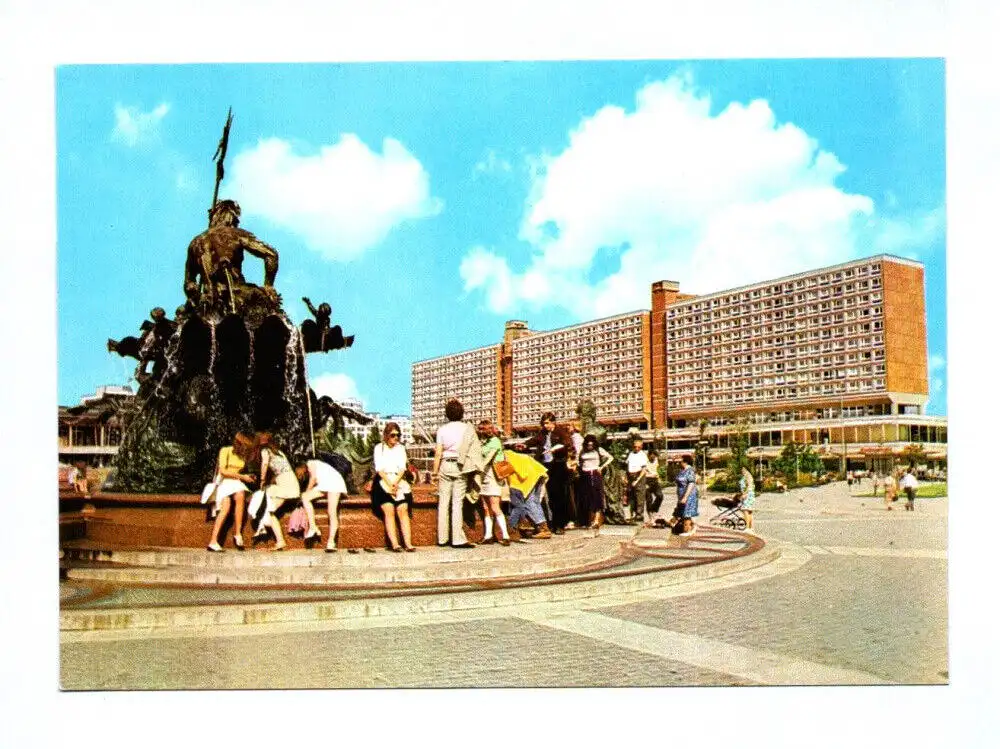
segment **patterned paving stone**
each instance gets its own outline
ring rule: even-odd
[[[166,641],[129,641],[64,645],[61,683],[64,689],[347,688],[388,687],[526,687],[736,685],[745,683],[730,676],[541,627],[521,620],[501,619],[488,621],[376,630],[289,634],[263,637],[201,638]]]
[[[820,663],[868,672],[896,683],[943,683],[947,681],[947,571],[946,562],[935,560],[818,556],[794,573],[766,579],[754,585],[663,602],[651,602],[604,609],[601,613],[652,626],[777,652]]]

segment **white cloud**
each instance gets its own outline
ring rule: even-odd
[[[474,175],[483,174],[509,173],[513,170],[510,161],[499,156],[493,148],[487,150],[487,155],[474,166]]]
[[[466,282],[466,288],[483,288],[486,294],[487,304],[493,311],[502,312],[511,306],[513,292],[511,286],[512,273],[504,259],[481,247],[475,247],[462,259],[459,270],[461,278]]]
[[[946,360],[941,354],[932,354],[928,360],[929,371],[933,373],[946,368]]]
[[[882,252],[916,257],[916,250],[926,246],[943,234],[945,226],[945,209],[941,207],[909,217],[884,217],[875,221],[872,248],[874,252]]]
[[[133,147],[151,142],[158,138],[160,123],[169,111],[171,106],[167,103],[161,103],[149,112],[143,112],[137,107],[126,107],[117,103],[115,107],[115,125],[111,134],[112,139],[129,147]]]
[[[682,291],[702,294],[884,251],[899,251],[934,238],[942,228],[943,212],[931,212],[916,222],[876,217],[873,199],[841,190],[835,183],[845,169],[835,155],[821,149],[815,140],[793,123],[778,123],[767,102],[730,103],[713,115],[710,97],[696,89],[688,75],[648,84],[637,93],[633,111],[608,105],[576,125],[563,152],[528,158],[534,172],[519,237],[534,248],[528,266],[515,271],[501,252],[472,248],[459,268],[467,290],[482,289],[492,310],[507,313],[519,307],[562,306],[583,320],[648,305],[650,282],[663,279],[680,281]]]
[[[347,398],[357,398],[364,402],[358,390],[356,382],[348,375],[341,373],[333,373],[320,375],[310,380],[310,385],[318,397],[327,396],[335,400],[339,400]]]
[[[381,153],[373,152],[353,134],[344,134],[335,144],[322,146],[313,156],[296,154],[290,143],[278,138],[262,139],[254,148],[241,152],[234,158],[228,195],[238,199],[245,214],[259,216],[299,236],[306,245],[330,259],[351,260],[377,245],[396,227],[403,222],[435,215],[442,210],[442,201],[430,196],[428,175],[421,164],[399,141],[387,137],[383,142]]]

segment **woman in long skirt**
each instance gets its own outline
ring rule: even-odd
[[[596,437],[589,435],[584,438],[582,449],[578,459],[580,478],[578,485],[581,500],[587,508],[589,526],[592,530],[599,528],[603,521],[603,513],[605,509],[605,499],[602,473],[613,460],[613,456],[598,445]]]

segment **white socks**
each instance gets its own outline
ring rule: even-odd
[[[489,539],[493,537],[494,521],[494,517],[487,514],[484,520],[484,539]],[[502,538],[509,540],[509,536],[505,518],[502,513],[495,518],[496,524],[499,528],[502,534]]]

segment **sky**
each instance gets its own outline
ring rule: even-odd
[[[932,414],[946,414],[945,64],[940,58],[809,59],[189,65],[64,65],[55,69],[58,403],[69,406],[102,385],[128,385],[135,363],[106,352],[105,340],[134,334],[153,306],[173,310],[182,300],[183,265],[188,241],[204,229],[214,183],[213,156],[229,106],[235,117],[220,195],[240,202],[243,226],[280,251],[276,285],[295,323],[309,315],[300,297],[331,303],[334,321],[357,338],[352,349],[308,356],[308,379],[319,394],[360,397],[369,410],[398,414],[410,412],[410,365],[415,361],[498,342],[507,319],[522,319],[541,331],[647,306],[652,281],[676,280],[683,292],[706,293],[885,252],[924,262]],[[253,283],[263,281],[262,262],[248,255],[243,271]]]

